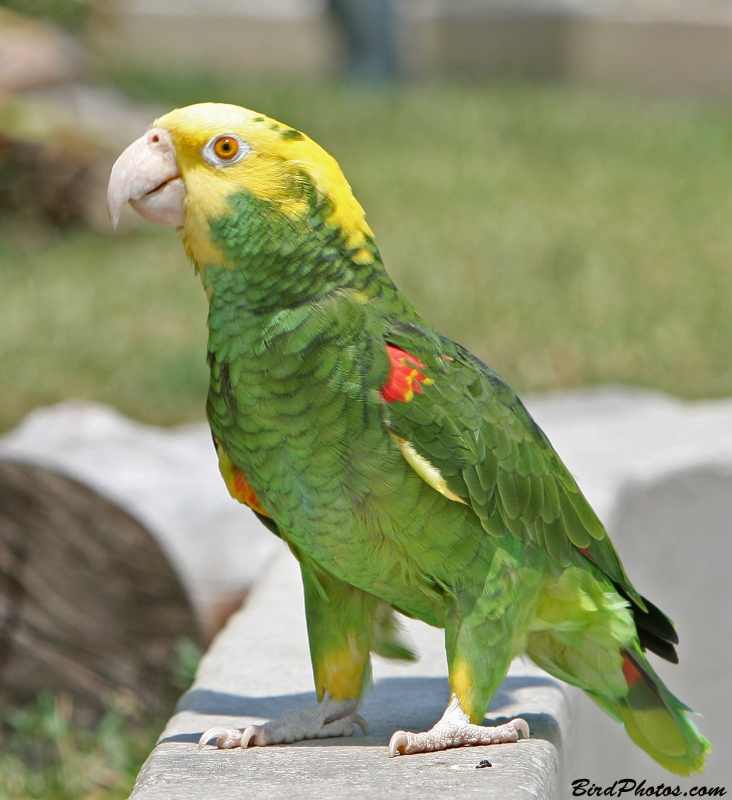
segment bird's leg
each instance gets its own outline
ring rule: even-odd
[[[237,747],[264,746],[310,739],[349,736],[354,734],[354,724],[360,726],[366,733],[367,727],[365,722],[355,711],[357,700],[335,701],[326,693],[322,701],[313,707],[299,711],[289,712],[275,720],[259,725],[251,725],[243,730],[220,727],[213,727],[204,732],[199,741],[199,749],[203,748],[209,741],[215,738],[218,749],[228,749]]]
[[[509,668],[512,657],[512,644],[504,632],[516,628],[520,604],[514,602],[514,590],[508,582],[508,591],[499,583],[491,584],[488,592],[482,582],[455,592],[454,598],[448,603],[445,621],[445,640],[450,684],[452,692],[449,704],[441,719],[431,730],[421,733],[398,731],[391,737],[388,752],[389,756],[428,752],[469,745],[485,745],[518,741],[519,733],[528,739],[530,726],[522,719],[516,719],[496,727],[484,727],[481,723],[490,700]]]
[[[497,727],[487,727],[471,724],[469,716],[462,708],[456,695],[452,694],[449,704],[441,719],[428,731],[420,733],[397,731],[391,737],[388,752],[389,757],[441,750],[464,746],[517,742],[520,732],[524,738],[529,738],[529,727],[525,720],[518,718]]]
[[[370,671],[369,653],[371,640],[372,616],[377,603],[375,598],[321,570],[316,578],[303,565],[302,569],[309,640],[317,695],[323,699],[315,706],[301,711],[290,712],[277,719],[261,725],[251,725],[244,730],[220,728],[211,728],[202,735],[199,748],[215,737],[218,748],[225,749],[236,747],[261,746],[313,739],[353,735],[355,724],[367,732],[366,723],[355,711]]]

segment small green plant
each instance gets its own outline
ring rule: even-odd
[[[176,658],[171,673],[171,683],[174,689],[182,693],[188,689],[193,682],[199,664],[203,654],[203,652],[199,646],[188,638],[183,637],[178,640],[176,647]]]

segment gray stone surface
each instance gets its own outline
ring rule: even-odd
[[[226,615],[255,581],[273,553],[276,541],[249,510],[231,499],[220,476],[208,425],[201,423],[167,430],[131,421],[109,407],[76,401],[34,411],[13,431],[0,439],[0,457],[39,464],[81,481],[124,508],[139,520],[157,539],[182,580],[205,631],[215,630],[222,615]]]
[[[196,748],[201,732],[214,725],[241,727],[315,704],[305,625],[300,574],[294,558],[282,547],[282,552],[244,609],[232,617],[202,662],[196,679],[142,770],[132,797],[136,800],[207,800],[232,795],[241,798],[371,798],[381,793],[398,798],[453,798],[461,794],[491,798],[548,798],[558,796],[560,782],[559,731],[567,726],[566,688],[530,664],[516,662],[489,710],[488,718],[501,719],[522,715],[532,727],[532,739],[518,743],[388,759],[385,748],[393,731],[402,728],[423,731],[441,717],[449,694],[442,632],[412,621],[404,622],[422,657],[417,665],[405,665],[374,659],[374,686],[360,711],[369,723],[369,735],[247,750],[220,751],[210,747],[200,753]],[[494,767],[476,770],[479,760],[489,758]]]
[[[649,485],[662,478],[680,471],[703,466],[732,464],[732,400],[687,402],[661,393],[623,388],[604,387],[526,398],[526,406],[551,439],[553,445],[579,482],[583,491],[607,527],[613,528],[622,492],[629,486]]]

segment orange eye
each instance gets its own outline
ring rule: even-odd
[[[236,134],[228,133],[211,138],[202,149],[201,154],[208,163],[217,168],[225,168],[238,163],[251,151],[250,145]]]
[[[223,160],[231,160],[236,156],[239,150],[239,144],[237,140],[230,136],[222,136],[216,140],[213,146],[214,153]]]

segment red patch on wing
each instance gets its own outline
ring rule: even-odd
[[[640,672],[625,653],[623,653],[623,661],[622,670],[629,687],[630,687],[643,677]]]
[[[591,560],[592,560],[592,556],[589,550],[589,548],[578,548],[579,552],[580,552],[587,558]]]
[[[238,500],[264,516],[270,516],[261,505],[254,489],[248,482],[244,473],[240,468],[234,466],[232,470],[232,477],[231,494]]]
[[[415,393],[422,394],[423,390],[420,381],[428,385],[433,382],[426,378],[419,368],[423,368],[424,364],[418,359],[397,347],[387,344],[386,349],[390,360],[391,368],[388,380],[381,390],[381,396],[386,402],[391,403],[396,401],[403,402],[408,402],[412,400]]]

